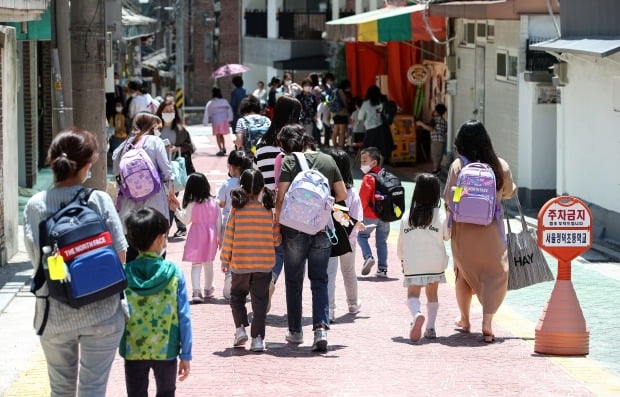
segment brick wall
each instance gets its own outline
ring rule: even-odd
[[[40,167],[44,166],[47,152],[52,140],[52,85],[51,62],[51,41],[40,41],[38,44],[38,69],[40,78],[39,95],[39,101],[38,106],[41,116],[38,127],[38,145],[39,149],[38,158],[38,163]]]
[[[192,64],[186,74],[186,96],[188,105],[201,106],[205,104],[207,100],[211,98],[211,91],[214,81],[210,76],[214,69],[213,64],[205,62],[205,39],[208,33],[213,31],[215,25],[213,21],[205,22],[205,14],[212,18],[214,14],[214,0],[195,0],[193,4],[193,33],[192,37],[193,55]],[[240,63],[240,1],[220,0],[221,10],[219,22],[220,36],[219,58],[216,66],[231,63]],[[223,78],[219,80],[218,85],[222,90],[224,98],[230,98],[231,83],[229,78]],[[185,56],[190,57],[187,51]]]
[[[5,52],[4,48],[0,48],[0,154],[4,155],[4,144],[3,129],[4,131],[3,108],[4,99],[3,92],[3,61]],[[4,222],[5,224],[4,206],[0,204],[0,267],[6,263],[7,256],[7,252]],[[4,202],[4,172],[3,167],[0,167],[0,203]]]
[[[26,187],[33,187],[36,182],[38,158],[38,131],[37,108],[37,96],[32,94],[34,89],[36,93],[37,80],[36,69],[33,69],[33,63],[36,63],[36,44],[29,41],[22,41],[23,65],[23,75],[22,88],[24,93],[23,98],[25,142],[25,171]]]

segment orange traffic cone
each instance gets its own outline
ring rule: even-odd
[[[535,330],[535,352],[543,354],[558,355],[587,355],[589,351],[589,333],[584,316],[571,281],[570,262],[558,261],[558,275],[557,280],[548,302],[543,311]]]

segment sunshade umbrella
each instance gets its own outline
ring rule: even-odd
[[[249,67],[239,64],[227,64],[222,66],[216,70],[212,73],[212,77],[215,79],[223,77],[228,76],[239,74],[249,71],[250,69]]]

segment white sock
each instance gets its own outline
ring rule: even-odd
[[[439,306],[439,302],[427,302],[427,306],[428,316],[426,324],[426,328],[428,329],[432,328],[434,329]]]
[[[200,276],[202,268],[202,264],[198,263],[193,263],[192,266],[191,274],[192,284],[192,289],[195,291],[200,291]]]
[[[209,290],[213,285],[214,276],[213,263],[212,261],[203,264],[204,272],[204,288],[205,290]]]
[[[413,317],[414,315],[414,318],[416,314],[420,312],[420,303],[419,298],[411,297],[410,296],[407,300],[407,305]]]

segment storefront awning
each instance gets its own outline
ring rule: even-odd
[[[338,41],[361,42],[415,41],[421,41],[432,40],[428,33],[423,16],[426,6],[421,4],[404,7],[387,7],[327,22],[326,26],[327,40]],[[428,17],[429,27],[438,40],[445,40],[445,19],[441,17]]]
[[[159,31],[159,24],[157,20],[137,13],[123,6],[121,19],[122,21],[122,36],[124,40],[129,40],[152,35]]]
[[[570,53],[586,55],[598,57],[606,57],[620,51],[620,37],[613,37],[609,38],[601,37],[592,38],[578,37],[567,37],[534,44],[530,44],[530,49],[538,51],[553,51],[559,53]]]
[[[143,57],[142,62],[142,66],[149,69],[154,70],[158,70],[160,63],[163,63],[167,59],[166,52],[166,48],[162,48],[155,51],[147,56]]]
[[[50,2],[49,0],[0,0],[0,21],[5,22],[21,22],[39,20],[48,7]]]
[[[326,60],[326,55],[318,55],[314,56],[293,58],[285,60],[278,60],[273,62],[273,67],[280,70],[292,70],[315,71],[323,71],[329,69],[329,64]]]

